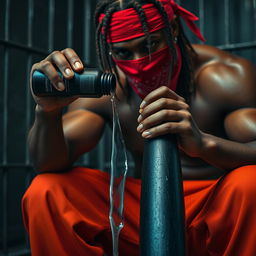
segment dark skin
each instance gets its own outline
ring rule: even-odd
[[[141,164],[144,138],[151,138],[161,135],[171,133],[177,134],[178,144],[180,150],[183,174],[185,179],[207,179],[219,176],[237,167],[250,164],[256,164],[256,74],[255,69],[250,62],[242,58],[234,56],[210,46],[200,45],[192,45],[199,56],[194,58],[195,70],[196,94],[189,106],[183,98],[168,88],[163,86],[149,93],[143,101],[133,92],[129,102],[124,92],[118,84],[116,92],[118,98],[117,105],[121,124],[127,148],[133,154],[136,167],[136,177],[140,177]],[[33,95],[37,105],[35,123],[30,131],[28,139],[31,155],[35,166],[39,171],[60,170],[70,167],[75,160],[82,154],[92,149],[98,142],[102,134],[106,123],[111,123],[112,117],[111,105],[109,96],[105,96],[99,99],[70,98],[66,99],[58,98],[39,98]],[[45,59],[33,66],[32,70],[39,69],[47,75],[57,89],[62,90],[61,79],[57,74],[56,66],[68,80],[73,77],[74,72],[81,72],[84,68],[80,59],[72,49],[54,52]],[[147,55],[145,36],[128,41],[114,44],[111,47],[113,56],[122,59],[135,59]],[[154,33],[151,51],[159,50],[166,45],[165,37],[162,31],[158,31]],[[62,109],[69,104],[69,112],[62,117]],[[122,84],[124,81],[124,74],[119,70]],[[69,72],[65,72],[68,68]]]

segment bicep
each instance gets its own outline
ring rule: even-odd
[[[76,160],[80,155],[91,150],[99,141],[104,130],[105,122],[104,118],[97,114],[86,110],[78,109],[69,112],[63,116],[63,129],[65,137],[67,143],[69,148],[70,156],[72,160]]]
[[[246,143],[254,145],[256,144],[256,108],[244,108],[232,112],[226,116],[224,124],[227,136],[232,140],[243,143]]]

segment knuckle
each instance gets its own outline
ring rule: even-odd
[[[42,61],[40,63],[41,68],[45,70],[49,68],[52,64],[50,61],[46,60]]]
[[[60,51],[59,50],[55,50],[50,54],[55,55],[60,53]]]
[[[73,51],[73,49],[69,47],[68,47],[64,50],[69,51]]]
[[[163,108],[164,107],[168,105],[168,99],[166,98],[161,98],[160,104]]]
[[[65,54],[67,50],[67,48],[66,48],[62,50],[61,49],[61,53]]]
[[[161,89],[163,93],[165,93],[169,92],[169,88],[166,86],[161,86]]]
[[[60,54],[60,51],[57,50],[53,51],[50,55],[52,58],[57,57],[55,56]]]
[[[163,110],[162,111],[163,118],[167,119],[169,116],[169,111],[165,109]]]
[[[40,63],[34,63],[31,68],[31,72],[32,71],[39,69],[38,66]]]
[[[38,63],[34,63],[32,66],[32,69],[35,69],[37,67]]]
[[[80,63],[80,59],[76,53],[72,48],[67,48],[63,50],[62,51],[62,52],[66,57],[72,65],[76,62],[79,61]]]
[[[72,49],[68,47],[64,49],[61,51],[61,52],[65,54],[70,53],[68,52],[73,52],[73,49]]]

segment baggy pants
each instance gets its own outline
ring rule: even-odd
[[[76,167],[65,173],[44,173],[35,177],[23,198],[22,207],[25,226],[29,234],[32,256],[93,256],[112,255],[112,243],[110,226],[108,217],[109,207],[109,175],[101,171],[86,168]],[[256,166],[245,166],[234,170],[216,180],[200,181],[183,181],[184,192],[186,223],[187,254],[193,256],[204,256],[208,255],[221,256],[256,256]],[[125,219],[125,225],[120,234],[119,251],[119,256],[139,256],[139,221],[141,180],[128,177],[126,184],[124,213]]]

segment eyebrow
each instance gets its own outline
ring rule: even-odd
[[[112,46],[112,50],[130,50],[125,46]],[[160,35],[158,34],[151,34],[151,39],[159,39],[160,37]],[[143,40],[139,41],[137,45],[141,45],[145,43],[147,40],[146,36]]]

